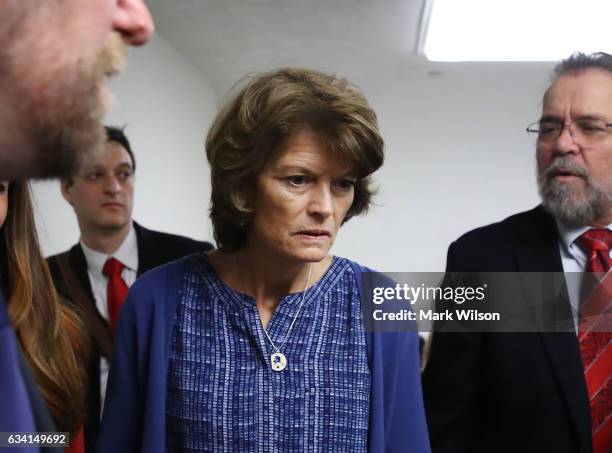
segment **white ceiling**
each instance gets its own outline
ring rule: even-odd
[[[398,64],[416,58],[415,54],[424,0],[149,0],[148,4],[154,17],[158,33],[205,75],[220,96],[246,73],[282,66],[303,66],[336,73],[350,78],[354,74],[367,74],[394,63]]]

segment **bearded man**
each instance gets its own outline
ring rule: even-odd
[[[84,153],[93,153],[106,142],[102,122],[110,95],[105,84],[106,78],[116,73],[123,64],[126,45],[141,45],[149,39],[153,30],[153,22],[143,0],[1,0],[0,5],[0,62],[0,179],[6,180],[35,177],[42,178],[72,175]]]
[[[0,181],[29,178],[69,177],[78,167],[83,156],[101,149],[105,141],[102,120],[108,96],[104,81],[121,67],[125,45],[142,45],[149,39],[153,31],[153,22],[143,0],[1,0],[0,5],[0,155]],[[29,433],[55,430],[29,369],[21,354],[2,293],[0,295],[0,431],[4,436],[0,442],[12,452],[11,445],[5,445],[7,432]],[[20,452],[40,451],[36,445],[18,445]]]
[[[585,275],[598,275],[597,288],[609,288],[612,234],[612,56],[602,53],[588,55],[577,53],[556,65],[552,82],[544,94],[541,119],[526,129],[537,137],[536,151],[539,189],[543,205],[493,224],[468,232],[450,245],[447,260],[447,272],[479,272],[564,273],[563,291],[556,296],[557,307],[575,326],[564,332],[492,333],[434,333],[429,360],[423,376],[425,402],[433,452],[612,452],[612,416],[610,386],[612,351],[610,328],[583,329]],[[610,296],[608,292],[603,306],[610,311]]]

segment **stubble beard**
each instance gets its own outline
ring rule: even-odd
[[[75,60],[53,61],[33,61],[31,67],[16,67],[10,79],[14,87],[14,96],[16,107],[22,119],[19,125],[27,132],[29,140],[35,148],[35,176],[39,178],[70,177],[78,171],[82,160],[92,153],[101,152],[105,140],[103,121],[109,100],[105,90],[106,77],[119,71],[125,59],[125,46],[118,34],[113,33],[103,47],[92,56],[80,56]],[[44,50],[39,47],[31,51],[40,53]],[[56,56],[60,60],[63,52]]]

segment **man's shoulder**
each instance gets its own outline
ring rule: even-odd
[[[143,241],[147,243],[147,245],[152,244],[156,245],[158,247],[169,247],[190,253],[194,253],[212,250],[214,247],[209,242],[196,240],[185,236],[148,229],[138,224],[135,224],[139,245],[140,246]]]
[[[93,298],[89,281],[87,275],[87,262],[81,246],[78,242],[68,250],[48,257],[46,259],[53,282],[57,291],[63,298],[74,301],[87,300]]]
[[[54,261],[68,257],[72,256],[80,247],[79,243],[75,244],[67,250],[51,255],[47,257],[47,260]]]
[[[510,216],[500,221],[471,230],[459,237],[454,243],[459,245],[466,246],[477,245],[479,248],[486,244],[511,243],[525,236],[542,235],[549,235],[554,229],[554,219],[545,210],[542,206],[538,206],[530,210],[521,212]]]
[[[213,249],[212,245],[208,242],[198,241],[184,236],[151,230],[145,228],[135,223],[137,237],[139,261],[139,273],[145,272],[153,268],[186,256],[206,252]]]
[[[50,270],[53,276],[59,272],[60,268],[68,265],[73,266],[75,265],[75,260],[78,256],[79,252],[82,253],[82,251],[78,243],[67,250],[47,257],[46,260]]]
[[[447,257],[447,270],[454,271],[486,270],[491,271],[514,271],[518,269],[548,270],[557,268],[558,238],[554,218],[545,211],[543,207],[539,206],[533,209],[513,215],[499,222],[475,229],[464,234],[449,246]],[[519,252],[525,259],[525,254],[529,255],[529,259],[521,261],[520,267],[517,261]]]

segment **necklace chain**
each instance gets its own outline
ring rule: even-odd
[[[280,353],[288,338],[304,304],[305,300],[306,291],[311,277],[312,268],[312,264],[310,264],[308,274],[307,280],[305,285],[301,300],[300,305],[288,330],[284,338],[282,343],[277,347],[270,337],[265,327],[263,330],[266,337],[272,346],[275,351]]]

